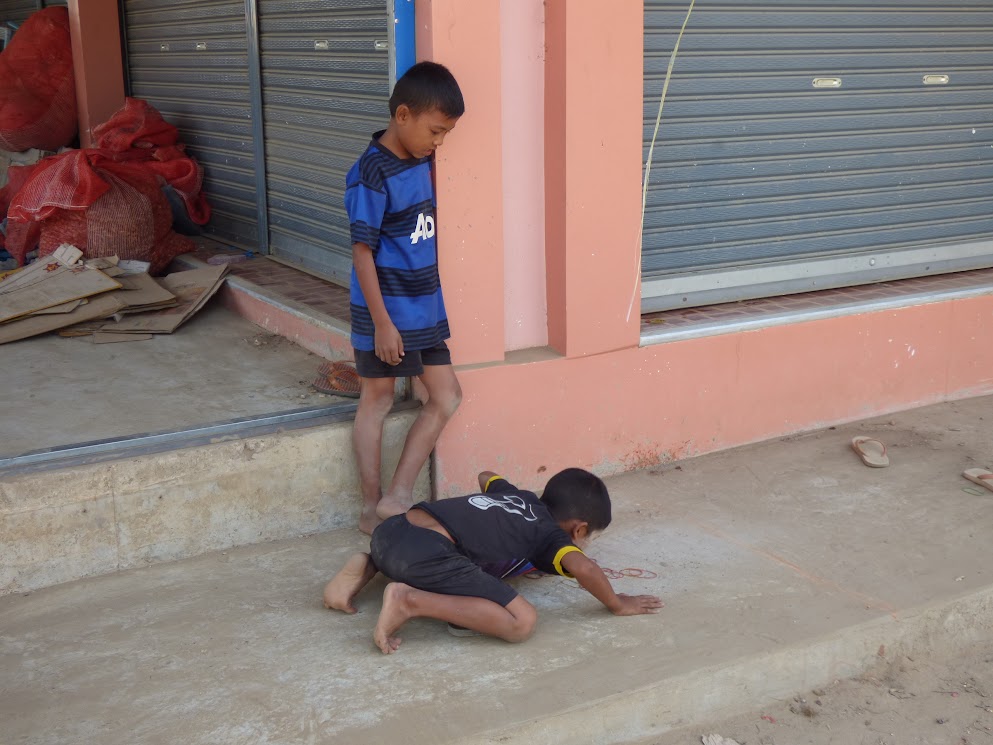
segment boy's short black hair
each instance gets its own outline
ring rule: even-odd
[[[451,72],[443,65],[434,62],[424,61],[412,66],[397,82],[389,101],[389,106],[391,117],[395,116],[400,105],[406,104],[413,114],[421,114],[434,109],[441,111],[446,117],[455,118],[462,116],[465,109],[463,97],[458,84]]]
[[[590,531],[602,531],[611,523],[611,503],[607,488],[601,479],[588,471],[578,468],[568,468],[555,475],[549,480],[541,497],[541,501],[545,504],[554,519],[558,522],[577,519],[587,522]]]

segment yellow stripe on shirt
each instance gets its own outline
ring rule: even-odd
[[[505,480],[504,477],[498,475],[494,475],[487,481],[483,488],[483,492],[486,493],[488,490],[491,484],[495,481],[501,480]]]
[[[561,563],[563,558],[568,554],[572,552],[584,553],[579,548],[573,545],[563,547],[557,552],[553,561],[553,565],[556,571],[561,575],[565,577],[572,578],[572,575],[566,572],[563,568]]]

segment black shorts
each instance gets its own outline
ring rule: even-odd
[[[372,560],[378,570],[393,581],[402,582],[418,589],[449,595],[478,597],[486,599],[505,607],[519,595],[514,589],[499,579],[488,574],[462,554],[451,541],[435,531],[412,525],[403,514],[388,518],[375,529],[372,535],[370,551]]]
[[[369,351],[353,349],[357,372],[360,377],[371,378],[403,378],[420,376],[424,371],[424,366],[452,365],[451,354],[445,342],[441,341],[437,346],[427,349],[406,351],[399,364],[395,366],[391,366],[377,357],[374,351]]]

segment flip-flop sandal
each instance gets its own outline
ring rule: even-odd
[[[328,362],[321,365],[318,371],[319,375],[313,382],[313,387],[319,392],[331,395],[358,398],[360,394],[360,380],[355,368],[344,362]]]
[[[482,633],[452,623],[448,623],[448,633],[456,637],[467,637],[480,636]]]
[[[866,466],[877,468],[887,467],[889,464],[889,459],[887,454],[885,445],[878,440],[865,436],[857,436],[852,439],[851,446]]]
[[[993,492],[993,472],[987,469],[981,468],[968,469],[963,472],[963,476],[969,480]]]

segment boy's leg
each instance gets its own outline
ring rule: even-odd
[[[377,574],[377,570],[368,553],[357,553],[350,558],[343,567],[325,587],[323,595],[324,604],[326,608],[340,610],[353,615],[356,611],[351,602],[359,591]]]
[[[361,377],[361,392],[353,428],[353,447],[359,473],[363,503],[359,524],[360,530],[369,535],[382,520],[377,515],[377,506],[382,498],[381,479],[382,436],[384,420],[394,405],[395,378],[371,378]]]
[[[418,617],[428,617],[445,621],[511,642],[522,642],[532,635],[537,619],[537,613],[533,606],[521,596],[517,596],[505,607],[491,600],[478,597],[447,595],[416,589],[405,584],[395,582],[388,585],[384,593],[384,604],[374,632],[375,643],[385,655],[394,652],[400,647],[401,639],[393,636],[407,620]]]
[[[404,512],[412,505],[414,482],[434,447],[442,431],[461,403],[462,392],[453,368],[450,364],[444,365],[433,365],[425,364],[423,373],[418,377],[426,391],[427,397],[418,416],[407,435],[402,453],[390,486],[379,503],[377,514],[381,519]]]

